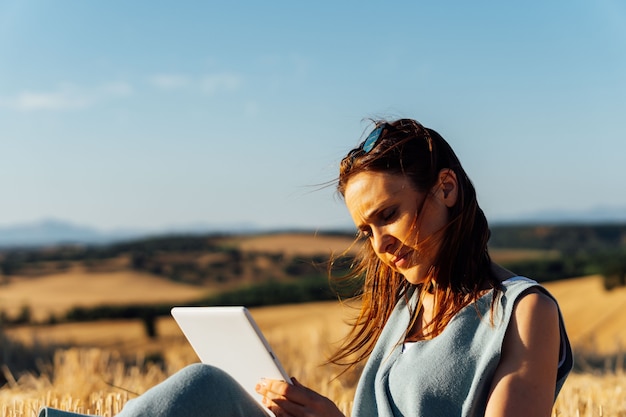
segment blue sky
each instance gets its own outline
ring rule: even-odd
[[[619,0],[497,2],[237,1],[130,1],[0,0],[0,181],[2,188],[0,226],[56,218],[108,230],[118,228],[152,229],[197,223],[226,224],[247,222],[266,227],[296,226],[322,228],[350,224],[345,208],[329,186],[320,190],[316,185],[334,180],[340,158],[360,140],[368,117],[412,117],[440,132],[453,146],[477,188],[480,201],[490,219],[512,218],[543,210],[583,211],[599,207],[626,207],[626,5]]]

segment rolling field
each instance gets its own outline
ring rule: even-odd
[[[626,288],[622,287],[608,292],[604,290],[601,276],[587,277],[567,280],[546,284],[545,287],[556,297],[560,304],[572,344],[577,348],[593,351],[601,355],[606,355],[626,351]]]
[[[149,303],[188,300],[206,294],[208,289],[174,282],[164,278],[145,273],[125,270],[105,272],[88,272],[84,268],[77,266],[64,273],[59,273],[32,278],[12,277],[10,284],[2,286],[0,290],[0,305],[8,314],[15,314],[25,305],[30,307],[33,319],[44,320],[52,314],[64,313],[70,308],[76,306],[91,306],[105,304]]]
[[[601,355],[609,355],[623,352],[626,341],[626,288],[620,288],[607,292],[603,289],[601,277],[591,276],[550,283],[544,285],[559,301],[572,345],[578,349],[590,350]],[[142,344],[160,344],[146,339],[142,323],[138,321],[109,321],[90,323],[72,323],[53,326],[26,326],[6,330],[7,334],[16,339],[29,343],[33,341],[88,346],[115,348],[125,351],[125,346],[136,348]],[[265,332],[279,330],[286,334],[291,330],[296,334],[303,328],[324,328],[337,330],[338,323],[343,323],[348,317],[352,310],[335,302],[321,302],[300,305],[267,307],[253,309],[254,315]],[[161,338],[182,337],[172,319],[163,317],[158,323],[158,333]],[[150,288],[156,287],[157,282],[151,282]]]
[[[213,291],[216,287],[191,285],[173,281],[157,275],[129,269],[127,261],[117,260],[105,271],[94,271],[79,263],[75,263],[68,269],[62,272],[47,273],[40,276],[11,276],[6,284],[0,286],[0,308],[10,315],[16,315],[24,306],[28,306],[35,321],[45,321],[52,315],[59,315],[76,306],[116,305],[179,302],[196,299],[205,296]],[[292,233],[225,238],[222,245],[236,247],[243,251],[274,253],[280,253],[292,256],[308,256],[316,254],[339,254],[349,249],[354,250],[352,238],[341,236],[313,235]]]
[[[113,416],[127,401],[186,365],[198,360],[171,317],[157,321],[158,339],[147,338],[141,321],[110,321],[17,327],[4,330],[11,339],[34,345],[54,344],[60,347],[52,364],[40,364],[40,374],[13,375],[5,366],[0,370],[9,382],[0,389],[0,417],[33,417],[40,406],[46,404],[65,409]],[[598,275],[545,284],[546,288],[559,300],[571,340],[576,350],[619,358],[606,365],[611,371],[599,373],[597,369],[585,369],[571,376],[558,399],[553,415],[561,417],[598,416],[626,416],[626,378],[622,356],[626,342],[626,287],[606,292]],[[302,382],[334,400],[345,412],[349,412],[358,372],[347,373],[337,379],[339,368],[322,366],[328,354],[347,331],[346,319],[352,317],[353,309],[334,301],[305,304],[255,308],[252,313],[288,371]],[[179,301],[205,295],[208,289],[175,283],[153,275],[129,271],[89,272],[76,265],[66,272],[26,279],[18,278],[0,288],[0,303],[5,310],[30,306],[34,317],[45,319],[52,313],[57,314],[77,305],[91,306],[100,304]],[[278,252],[288,247],[295,253],[312,253],[304,240],[271,236],[236,242],[252,250],[275,248]],[[351,242],[319,239],[316,250],[343,251]],[[495,255],[505,257],[546,256],[538,252],[517,253],[508,251]]]
[[[299,234],[286,234],[262,235],[247,237],[238,237],[230,240],[231,243],[244,251],[260,251],[272,253],[283,253],[289,255],[337,254],[353,248],[354,239],[346,236],[338,236]]]
[[[140,322],[102,322],[13,329],[9,334],[14,338],[26,341],[51,341],[70,344],[72,348],[58,352],[51,372],[40,377],[26,375],[0,390],[1,417],[34,416],[34,410],[43,404],[51,404],[62,408],[112,414],[137,393],[141,393],[180,368],[198,360],[173,321],[166,317],[158,322],[159,338],[155,340],[146,339]],[[300,304],[252,309],[253,314],[288,371],[304,383],[334,399],[346,412],[350,410],[357,374],[352,372],[336,380],[339,369],[322,365],[333,346],[346,331],[345,320],[351,316],[352,309],[335,302]],[[617,314],[610,318],[597,314],[598,310],[618,312],[626,303],[626,288],[605,294],[600,278],[592,276],[545,285],[560,301],[572,343],[576,348],[592,346],[605,354],[620,352],[626,337],[626,314]],[[626,376],[622,365],[608,373],[586,372],[573,374],[562,391],[555,408],[554,416],[626,416]],[[166,364],[161,367],[148,364],[145,359],[158,351]]]

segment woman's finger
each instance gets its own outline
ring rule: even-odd
[[[273,399],[267,398],[269,397],[264,397],[263,400],[264,405],[270,409],[278,417],[304,417],[310,415],[305,407],[299,404],[290,401],[286,398],[282,397],[277,397]]]
[[[262,380],[257,387],[257,392],[264,396],[264,404],[277,415],[298,417],[317,416],[329,417],[332,416],[343,417],[343,415],[332,401],[299,383],[295,378],[292,385],[283,381],[269,380]]]
[[[294,385],[290,384],[284,381],[272,380],[263,378],[257,386],[257,392],[262,395],[271,399],[280,398],[288,399],[292,402],[302,404],[306,404],[310,396],[311,391],[307,388],[301,385],[302,384]]]

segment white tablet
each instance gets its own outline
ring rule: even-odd
[[[219,368],[227,372],[247,390],[251,396],[261,403],[261,397],[254,389],[257,383],[263,378],[285,380],[291,384],[291,380],[274,354],[269,344],[258,327],[248,310],[244,307],[173,307],[171,313],[192,347],[202,362]]]

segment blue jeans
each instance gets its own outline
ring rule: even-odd
[[[204,364],[194,364],[186,367],[159,384],[150,389],[140,396],[128,402],[117,417],[192,417],[199,416],[222,417],[268,417],[266,410],[253,398],[229,375],[220,369]],[[85,415],[43,407],[39,413],[39,417],[79,417]]]

